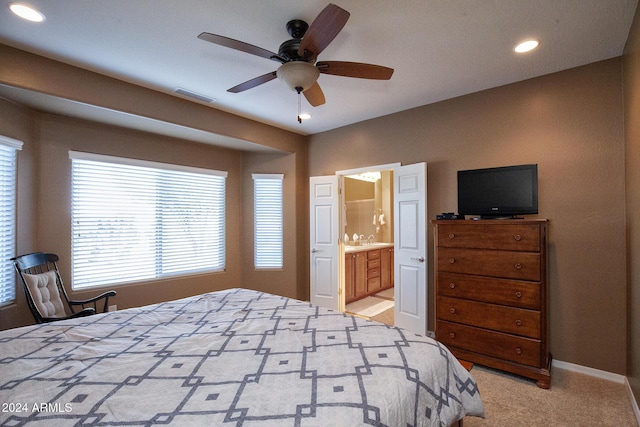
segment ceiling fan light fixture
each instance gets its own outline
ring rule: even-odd
[[[320,74],[318,68],[314,65],[310,63],[302,61],[293,61],[281,65],[276,72],[277,77],[287,85],[291,90],[298,91],[298,88],[302,88],[301,92],[309,89],[317,80]]]

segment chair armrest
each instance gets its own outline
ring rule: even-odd
[[[51,322],[55,321],[71,319],[76,318],[90,316],[95,314],[96,310],[92,307],[87,307],[89,308],[84,308],[84,309],[71,315],[65,317],[51,318],[52,317],[43,318],[41,319],[45,322]]]
[[[73,305],[81,305],[85,304],[92,303],[101,299],[112,297],[116,296],[116,291],[112,290],[110,290],[92,298],[83,300],[70,300],[69,303]]]

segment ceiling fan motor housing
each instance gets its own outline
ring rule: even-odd
[[[292,38],[282,43],[279,48],[278,55],[286,61],[305,61],[306,59],[300,56],[298,52],[302,38],[305,34],[309,26],[304,20],[291,20],[286,25],[287,30]]]
[[[279,48],[278,55],[287,61],[287,62],[292,61],[303,61],[304,59],[298,55],[298,50],[302,39],[291,39],[282,43]]]

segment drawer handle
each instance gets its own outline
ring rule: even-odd
[[[455,263],[455,259],[454,258],[450,258],[449,261],[450,264],[454,264]]]
[[[455,289],[456,285],[456,284],[452,282],[452,283],[449,284],[450,289]]]
[[[452,239],[455,237],[455,234],[453,233],[449,233],[448,236],[451,240]]]
[[[452,339],[454,339],[456,335],[454,332],[450,332],[452,333],[449,333],[449,337]]]
[[[515,350],[515,353],[519,355],[523,354],[522,353],[522,349],[519,347],[518,346]]]
[[[520,263],[516,263],[514,266],[517,270],[521,270],[522,269],[522,265]]]
[[[516,241],[520,241],[522,238],[522,236],[520,235],[515,235],[514,238]]]
[[[453,307],[452,306],[449,310],[449,311],[451,314],[455,314],[456,313],[456,309]]]
[[[516,298],[521,298],[522,296],[522,292],[518,291],[515,294]]]
[[[522,327],[522,321],[518,319],[518,320],[515,321],[516,326],[520,327],[521,325]]]

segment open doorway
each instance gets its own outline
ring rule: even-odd
[[[384,165],[355,170],[336,172],[342,178],[342,195],[341,200],[342,212],[341,225],[344,254],[344,278],[343,304],[347,313],[388,324],[394,326],[394,303],[395,299],[394,278],[394,187],[392,165]]]
[[[345,248],[342,210],[343,201],[342,183],[344,176],[368,170],[393,170],[393,259],[394,321],[394,325],[420,334],[427,333],[427,299],[426,182],[426,162],[403,165],[398,164],[370,168],[354,171],[341,171],[329,176],[310,176],[310,243],[309,247],[310,265],[310,302],[314,304],[341,311],[345,311]]]

